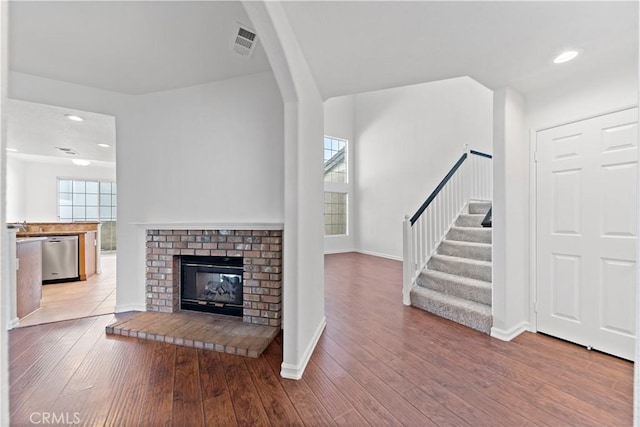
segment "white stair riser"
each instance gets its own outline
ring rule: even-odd
[[[478,228],[482,227],[482,222],[484,219],[485,215],[472,215],[462,214],[455,220],[455,225],[461,227],[478,227]]]
[[[419,276],[416,284],[423,287],[446,294],[455,296],[480,303],[491,306],[492,301],[491,287],[488,283],[487,286],[473,286],[461,281],[450,280],[430,274],[427,270]]]
[[[445,300],[440,300],[426,297],[416,292],[411,292],[411,299],[412,305],[439,316],[487,334],[490,334],[492,323],[492,315],[478,312],[467,307],[461,307],[456,305],[450,304]]]
[[[434,256],[429,261],[427,265],[429,269],[471,278],[488,282],[492,282],[492,270],[490,265],[479,265],[457,261],[447,260]]]
[[[489,202],[470,202],[469,205],[469,213],[472,214],[486,214],[491,207],[491,203]]]
[[[465,228],[463,229],[454,227],[450,229],[446,236],[446,239],[451,240],[472,242],[483,243],[492,243],[492,237],[491,228]]]
[[[491,246],[478,246],[472,245],[458,244],[446,240],[441,243],[437,250],[437,253],[446,255],[479,260],[490,261],[492,260],[492,250]]]

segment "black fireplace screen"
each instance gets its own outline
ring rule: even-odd
[[[181,261],[181,308],[184,309],[242,316],[243,298],[243,286],[242,282],[243,274],[243,259],[238,257],[182,256]]]
[[[199,299],[205,299],[206,301],[238,304],[242,304],[242,276],[235,274],[227,274],[198,271],[196,277],[196,294]]]

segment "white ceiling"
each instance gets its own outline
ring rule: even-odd
[[[64,160],[70,163],[72,158],[111,163],[115,162],[116,136],[115,118],[112,116],[17,100],[9,99],[7,112],[7,147],[19,150],[13,156],[26,159],[25,155],[45,156]],[[64,154],[55,147],[70,148],[77,152],[77,155]],[[64,114],[78,115],[83,118],[82,122],[71,121]],[[99,143],[111,145],[106,148],[98,146]]]
[[[583,80],[586,85],[596,76],[611,75],[612,70],[638,68],[638,1],[469,1],[284,1],[283,6],[323,96],[329,97],[468,75],[492,89],[508,85],[525,94]],[[231,50],[237,23],[252,25],[239,1],[67,1],[12,1],[10,5],[10,67],[14,70],[45,77],[131,94],[139,94],[187,86],[270,70],[270,66],[260,42],[252,58],[240,57]],[[551,57],[569,47],[585,51],[578,59],[561,67],[551,64]]]
[[[159,1],[70,1],[66,2],[48,1],[37,2],[25,1],[11,1],[10,8],[9,66],[13,70],[40,76],[128,94],[140,94],[195,85],[228,78],[268,71],[270,67],[264,51],[259,42],[251,58],[240,56],[232,51],[238,24],[251,25],[240,2],[206,1]]]
[[[577,79],[588,85],[601,75],[611,75],[611,69],[638,69],[638,2],[588,1],[435,2],[429,1],[401,2],[346,1],[334,2],[313,1],[309,2],[283,2],[284,8],[324,98],[467,75],[492,89],[509,85],[525,94],[540,90],[550,90]],[[585,52],[577,59],[561,66],[550,63],[553,57],[566,48],[580,48]]]
[[[469,1],[284,1],[283,6],[324,98],[467,75],[493,89],[508,85],[525,94],[562,87],[565,83],[588,84],[595,79],[610,78],[622,70],[637,75],[638,53],[638,2],[595,1]],[[10,5],[10,68],[17,71],[119,92],[138,94],[187,86],[270,70],[264,51],[259,41],[255,54],[249,59],[238,56],[231,49],[237,21],[251,25],[240,2],[199,1],[45,2],[13,1]],[[553,55],[568,47],[583,49],[583,54],[572,62],[560,66],[550,63]]]
[[[251,57],[242,57],[232,51],[238,23],[250,26],[250,22],[240,2],[154,2],[80,1],[54,2],[11,1],[10,6],[10,26],[9,65],[12,70],[53,79],[129,94],[140,94],[189,86],[267,71],[271,68],[259,41]],[[94,165],[109,165],[115,163],[115,118],[105,115],[13,100],[8,107],[8,146],[20,151],[9,156],[37,162],[64,162],[73,157],[56,150],[56,146],[72,148],[78,152],[77,158],[92,160]],[[87,119],[81,123],[69,121],[63,114],[73,112]],[[99,142],[111,144],[111,149],[98,147]]]

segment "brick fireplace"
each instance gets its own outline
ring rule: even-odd
[[[180,311],[180,284],[179,257],[186,256],[227,257],[242,257],[244,266],[243,281],[243,302],[242,317],[244,322],[279,327],[281,326],[282,293],[282,230],[258,230],[188,229],[147,229],[146,234],[146,311],[173,313]]]

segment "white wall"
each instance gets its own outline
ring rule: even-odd
[[[128,120],[131,116],[129,112],[133,106],[132,102],[136,97],[115,92],[92,88],[80,85],[40,77],[18,72],[10,72],[8,92],[9,98],[77,109],[87,111],[119,116],[119,124],[117,116],[116,125],[117,139],[121,140],[128,135],[121,135],[129,126],[122,125],[135,124],[134,120]]]
[[[636,67],[626,68],[618,71],[617,75],[607,76],[609,78],[595,79],[589,87],[568,87],[563,91],[546,91],[526,95],[526,123],[528,128],[533,131],[587,118],[638,104],[638,76]]]
[[[7,218],[8,222],[16,222],[26,220],[30,222],[58,222],[57,203],[57,178],[116,181],[116,171],[115,166],[100,166],[92,165],[84,167],[71,164],[67,164],[20,160],[10,156],[8,160],[8,183]]]
[[[283,110],[282,101],[272,75],[268,73],[136,97],[136,138],[133,144],[118,144],[117,156],[119,193],[118,198],[118,233],[119,239],[118,280],[129,281],[125,296],[118,287],[117,304],[121,309],[144,306],[145,297],[144,274],[145,270],[144,227],[133,223],[240,223],[283,222]]]
[[[14,157],[7,156],[6,165],[7,165],[6,182],[6,214],[7,222],[15,222],[24,221],[26,218],[25,193],[26,178],[25,173],[25,166],[24,162]]]
[[[471,148],[488,153],[492,152],[492,92],[470,78],[463,77],[429,83],[366,93],[356,95],[356,190],[358,209],[355,221],[357,249],[364,252],[400,259],[402,255],[402,222],[405,214],[412,216],[462,154],[464,144],[469,144]]]
[[[284,378],[300,379],[326,324],[324,313],[324,269],[323,246],[323,188],[322,184],[323,170],[322,163],[323,103],[314,80],[281,4],[277,2],[243,2],[244,7],[259,34],[277,80],[284,101],[285,179],[285,218],[283,274],[284,278],[283,289],[283,360],[281,374]]]
[[[6,150],[7,145],[6,116],[8,80],[8,7],[8,2],[0,2],[0,202],[0,283],[2,284],[0,292],[0,425],[9,425],[9,380],[8,335],[7,329],[9,317],[11,313],[9,301],[13,299],[8,285],[10,276],[9,269],[13,262],[9,262],[10,254],[13,258],[12,250],[8,246],[14,241],[9,238],[9,233],[5,232],[6,224],[6,190],[7,186],[6,177]]]
[[[354,190],[354,183],[356,175],[355,168],[355,158],[357,151],[355,136],[355,95],[349,95],[330,99],[324,102],[324,134],[330,136],[348,140],[347,160],[348,184],[335,184],[331,183],[325,184],[325,191],[348,191],[349,195],[347,204],[348,234],[344,236],[324,236],[324,253],[333,253],[355,251],[355,223],[357,204],[357,199]]]
[[[118,141],[117,157],[118,183],[118,283],[128,282],[125,292],[118,286],[117,309],[143,309],[145,302],[145,270],[144,227],[134,223],[202,223],[283,222],[283,106],[275,81],[270,73],[257,75],[136,97],[136,138],[134,143],[122,144]]]
[[[283,162],[282,102],[272,74],[266,73],[178,90],[139,96],[130,96],[18,73],[11,73],[10,94],[12,98],[108,114],[116,116],[118,205],[117,310],[145,309],[144,274],[145,268],[144,227],[132,224],[138,222],[243,222],[283,222]],[[231,155],[237,155],[244,170],[232,173],[230,163]],[[193,185],[189,190],[183,185],[190,180]],[[232,191],[232,200],[224,200]]]
[[[528,327],[529,288],[528,283],[529,274],[528,227],[529,209],[527,192],[528,186],[528,152],[526,144],[527,134],[524,124],[524,97],[510,88],[502,88],[494,92],[494,129],[493,160],[494,164],[493,187],[494,192],[493,209],[493,285],[492,300],[493,319],[492,336],[507,340],[520,333]]]
[[[118,147],[118,160],[119,175],[128,184],[121,190],[123,214],[130,220],[137,222],[283,222],[283,106],[275,80],[269,72],[245,77],[181,89],[154,93],[138,97],[136,118],[138,129],[136,143]]]

